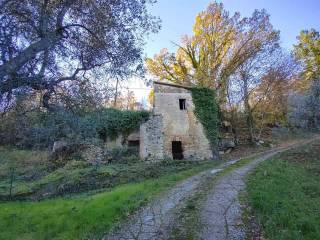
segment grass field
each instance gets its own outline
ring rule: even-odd
[[[82,193],[66,194],[62,197],[38,201],[26,201],[0,202],[0,239],[93,239],[98,239],[120,220],[125,218],[137,209],[179,182],[197,173],[219,164],[220,161],[195,162],[181,161],[163,161],[156,163],[135,162],[131,164],[109,164],[100,166],[96,168],[77,161],[72,161],[62,168],[50,172],[46,167],[48,163],[45,153],[13,149],[1,148],[0,153],[0,193],[7,194],[10,176],[10,170],[13,166],[15,170],[15,179],[12,190],[16,194],[33,194],[34,190],[41,187],[45,189],[49,186],[53,187],[53,193],[58,188],[78,185]],[[93,191],[87,188],[92,180],[100,184],[97,189],[95,185]]]
[[[13,200],[40,200],[59,196],[63,196],[96,190],[109,188],[110,189],[123,184],[139,182],[149,179],[157,178],[167,174],[174,173],[190,169],[206,163],[202,162],[186,161],[163,161],[151,163],[136,160],[126,163],[118,163],[93,165],[85,161],[73,160],[67,162],[65,166],[55,169],[51,169],[46,152],[22,150],[0,147],[0,201]]]
[[[213,166],[218,162],[208,162],[194,166],[187,170],[181,170],[177,169],[176,173],[171,173],[151,179],[135,183],[122,185],[114,188],[108,191],[97,193],[86,193],[75,195],[69,198],[58,198],[36,202],[20,202],[0,203],[0,239],[78,239],[99,238],[115,224],[121,219],[126,217],[135,210],[165,190],[173,186],[178,182],[201,171]]]
[[[48,167],[47,153],[34,151],[11,149],[0,147],[0,195],[7,196],[10,183],[10,169],[14,169],[13,194],[29,196],[37,196],[36,192],[51,191],[50,199],[43,199],[39,201],[6,201],[0,202],[0,239],[93,239],[98,239],[108,231],[119,221],[127,217],[134,211],[177,183],[199,172],[219,164],[219,162],[162,161],[158,163],[135,162],[127,164],[108,164],[95,167],[80,161],[71,161],[63,167],[52,171]],[[252,151],[266,150],[258,148],[248,151],[235,152],[236,155],[231,157],[238,157],[242,154],[247,155]],[[230,169],[240,166],[251,159],[246,159],[230,167]],[[55,197],[60,190],[63,197]],[[69,190],[75,189],[78,193]]]
[[[261,226],[264,234],[268,239],[281,239],[286,240],[297,239],[313,240],[320,239],[320,143],[314,142],[313,144],[285,152],[261,164],[253,174],[249,177],[247,188],[249,205],[253,208],[253,212]]]

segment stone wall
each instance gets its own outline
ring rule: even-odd
[[[123,144],[124,138],[122,134],[121,134],[115,138],[107,138],[106,142],[105,143],[106,147],[108,148],[106,149],[111,149],[123,147]]]
[[[109,149],[120,148],[128,145],[128,141],[140,140],[140,133],[139,129],[137,130],[135,130],[128,135],[129,136],[124,136],[121,134],[120,134],[115,138],[113,139],[107,138],[107,140],[105,144],[108,150]]]
[[[163,135],[163,117],[160,115],[152,115],[148,121],[144,123],[140,126],[140,157],[143,159],[158,160],[162,160],[165,158],[164,153],[164,149],[163,142],[164,144]]]
[[[194,114],[194,106],[191,93],[188,89],[178,87],[155,84],[154,90],[155,89],[153,117],[140,128],[140,156],[144,159],[152,153],[159,157],[167,157],[172,158],[172,141],[181,141],[182,145],[184,158],[197,160],[212,159],[212,151],[208,140],[205,135],[203,127]],[[179,99],[186,99],[186,109],[180,111]],[[161,121],[159,120],[159,116],[161,116]],[[154,146],[155,143],[158,146]]]

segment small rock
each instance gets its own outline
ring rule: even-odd
[[[60,140],[55,141],[53,145],[52,152],[56,152],[57,150],[67,146],[69,145],[68,141],[62,139]]]
[[[219,144],[219,148],[224,151],[225,150],[230,148],[234,148],[235,147],[235,143],[234,138],[223,138],[225,139],[220,139]]]
[[[232,124],[228,121],[224,121],[222,122],[223,126],[228,127],[232,126],[230,125]]]
[[[223,170],[221,169],[213,169],[212,171],[211,169],[211,174],[215,174]]]
[[[227,149],[225,153],[230,153],[232,150],[232,148],[228,148],[230,149]]]

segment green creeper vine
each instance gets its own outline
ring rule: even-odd
[[[217,104],[215,100],[215,91],[207,88],[192,88],[191,90],[192,94],[193,102],[195,106],[195,111],[194,109],[195,114],[204,127],[208,139],[212,148],[215,149],[217,145],[218,131],[218,108]]]
[[[120,134],[127,135],[134,130],[139,128],[140,124],[145,121],[149,118],[150,112],[145,111],[141,111],[121,110],[110,108],[106,108],[104,109],[100,109],[95,112],[90,114],[87,118],[87,125],[91,126],[101,135],[106,137],[107,136],[114,140]]]

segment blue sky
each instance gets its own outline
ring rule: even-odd
[[[320,31],[320,0],[227,0],[221,1],[227,10],[231,13],[239,11],[242,16],[250,16],[255,9],[266,9],[271,16],[271,22],[276,29],[280,30],[281,34],[281,43],[282,47],[291,50],[294,43],[296,43],[296,37],[302,29],[307,29],[314,28]],[[159,0],[150,10],[152,14],[160,17],[162,21],[162,28],[159,33],[150,37],[147,45],[145,51],[148,57],[152,57],[156,53],[157,53],[163,48],[167,48],[173,52],[175,48],[171,42],[179,42],[182,35],[192,33],[192,27],[196,16],[200,11],[204,10],[211,1],[207,0]]]

